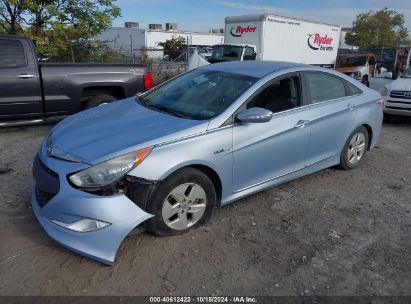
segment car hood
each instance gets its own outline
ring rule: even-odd
[[[389,85],[389,89],[392,90],[411,91],[411,78],[397,78],[396,80],[392,81]]]
[[[47,141],[57,153],[52,155],[59,158],[91,164],[95,164],[100,162],[138,149],[198,133],[207,130],[208,121],[184,119],[145,108],[135,101],[134,97],[78,113],[64,120],[53,128]],[[69,158],[65,157],[70,154]]]

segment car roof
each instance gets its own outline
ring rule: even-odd
[[[209,65],[201,66],[200,69],[205,69],[210,70],[227,72],[261,78],[269,74],[283,69],[301,67],[309,67],[308,65],[297,63],[277,61],[234,61],[232,62],[228,62],[211,64]]]

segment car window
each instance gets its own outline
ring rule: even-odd
[[[344,82],[348,90],[348,91],[346,95],[350,95],[348,96],[362,94],[363,92],[363,91],[353,84],[349,82],[344,80]]]
[[[295,108],[301,105],[300,82],[298,76],[294,76],[276,80],[255,97],[248,103],[247,108],[255,107],[259,107],[264,108],[271,111],[271,112],[275,113]]]
[[[26,66],[26,60],[23,46],[20,41],[4,39],[2,41],[0,38],[0,68],[4,68],[19,67]]]
[[[244,60],[254,60],[255,58],[255,53],[253,48],[251,47],[246,47],[244,51],[243,61]]]
[[[336,77],[322,73],[305,73],[306,78],[310,95],[309,102],[311,104],[343,97],[347,96],[346,95],[345,87],[342,81]]]

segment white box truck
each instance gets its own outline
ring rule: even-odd
[[[241,60],[265,60],[286,61],[332,67],[335,67],[338,50],[340,35],[340,26],[273,15],[267,14],[262,14],[258,15],[250,15],[227,17],[225,19],[225,31],[224,44],[214,46],[213,53],[209,60],[210,63]]]

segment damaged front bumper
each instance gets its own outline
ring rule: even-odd
[[[75,164],[48,157],[37,157],[33,167],[33,174],[35,178],[35,184],[32,195],[32,207],[37,218],[49,236],[67,248],[87,257],[109,265],[113,264],[118,248],[125,237],[137,226],[153,216],[140,208],[124,194],[117,194],[109,196],[101,196],[81,191],[72,187],[66,179],[67,172],[72,171]]]

